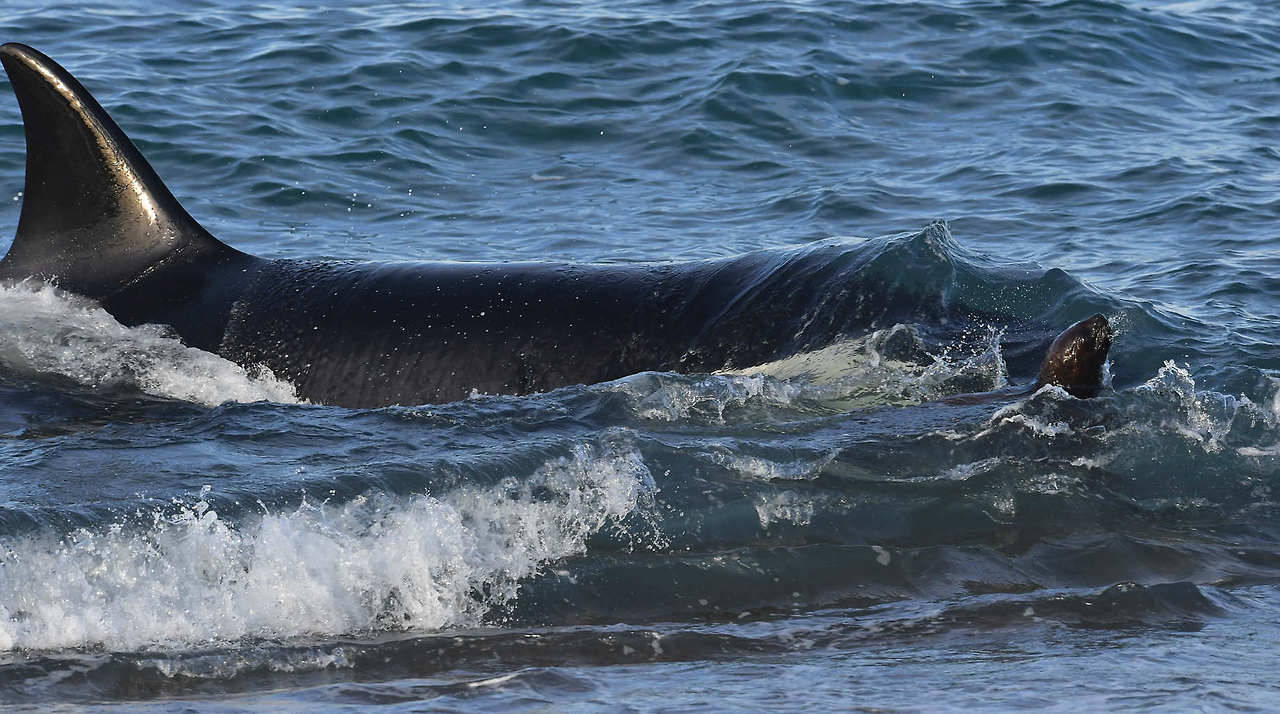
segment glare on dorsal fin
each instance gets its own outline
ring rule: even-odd
[[[76,79],[45,55],[25,45],[10,43],[0,46],[0,57],[21,107],[27,142],[26,180],[18,229],[11,248],[0,264],[0,278],[38,277],[55,282],[69,291],[100,299],[113,295],[144,276],[166,269],[225,258],[237,252],[214,238],[184,210],[131,141]]]

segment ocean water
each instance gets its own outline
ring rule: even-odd
[[[524,397],[478,394],[457,403],[358,410],[299,403],[291,386],[185,346],[159,326],[124,328],[94,304],[35,283],[0,287],[0,707],[21,708],[545,710],[1275,710],[1280,703],[1280,23],[1270,2],[945,1],[874,3],[801,2],[181,3],[14,3],[0,11],[0,40],[32,44],[75,73],[138,145],[189,212],[226,243],[264,258],[630,263],[698,260],[758,251],[827,251],[867,318],[824,349],[733,374],[646,373]],[[948,397],[1028,384],[1053,333],[1098,311],[1117,327],[1104,394],[1082,401],[1053,388],[956,400]],[[21,209],[26,148],[17,103],[0,89],[0,250],[6,250]]]

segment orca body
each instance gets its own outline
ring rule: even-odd
[[[214,352],[249,369],[265,367],[295,386],[300,397],[318,403],[357,407],[453,401],[474,393],[526,394],[577,383],[596,383],[644,371],[703,372],[748,367],[821,346],[897,316],[916,316],[931,309],[918,294],[895,292],[896,277],[878,291],[853,289],[846,280],[867,257],[838,246],[822,245],[693,263],[619,266],[438,263],[373,264],[260,259],[218,241],[184,210],[133,144],[77,80],[43,53],[11,42],[0,47],[0,56],[20,104],[26,130],[27,164],[22,213],[12,247],[0,263],[0,280],[38,278],[97,301],[123,325],[168,324],[188,346]]]

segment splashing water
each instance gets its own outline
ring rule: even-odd
[[[18,374],[63,376],[91,390],[133,389],[160,397],[190,401],[210,406],[230,401],[237,402],[269,401],[298,403],[293,387],[263,370],[254,376],[239,366],[210,353],[186,347],[163,328],[152,324],[130,328],[122,325],[95,303],[66,293],[40,282],[28,281],[15,286],[0,286],[0,370]]]

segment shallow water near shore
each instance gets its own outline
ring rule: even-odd
[[[1105,710],[1274,709],[1280,700],[1275,644],[1280,638],[1280,227],[1280,26],[1267,3],[1066,2],[991,2],[402,5],[15,5],[0,21],[1,39],[34,45],[73,72],[130,135],[189,212],[227,244],[266,258],[624,263],[699,260],[758,250],[828,256],[865,320],[829,345],[761,368],[714,374],[645,373],[523,397],[482,394],[454,403],[357,410],[303,403],[288,384],[183,345],[161,327],[124,328],[94,304],[38,284],[0,286],[0,700],[5,706],[223,710],[391,707],[440,710]],[[1104,392],[1086,401],[1054,388],[1022,392],[1055,332],[1098,311],[1117,329]],[[0,90],[1,251],[18,225],[26,161],[20,112]]]

